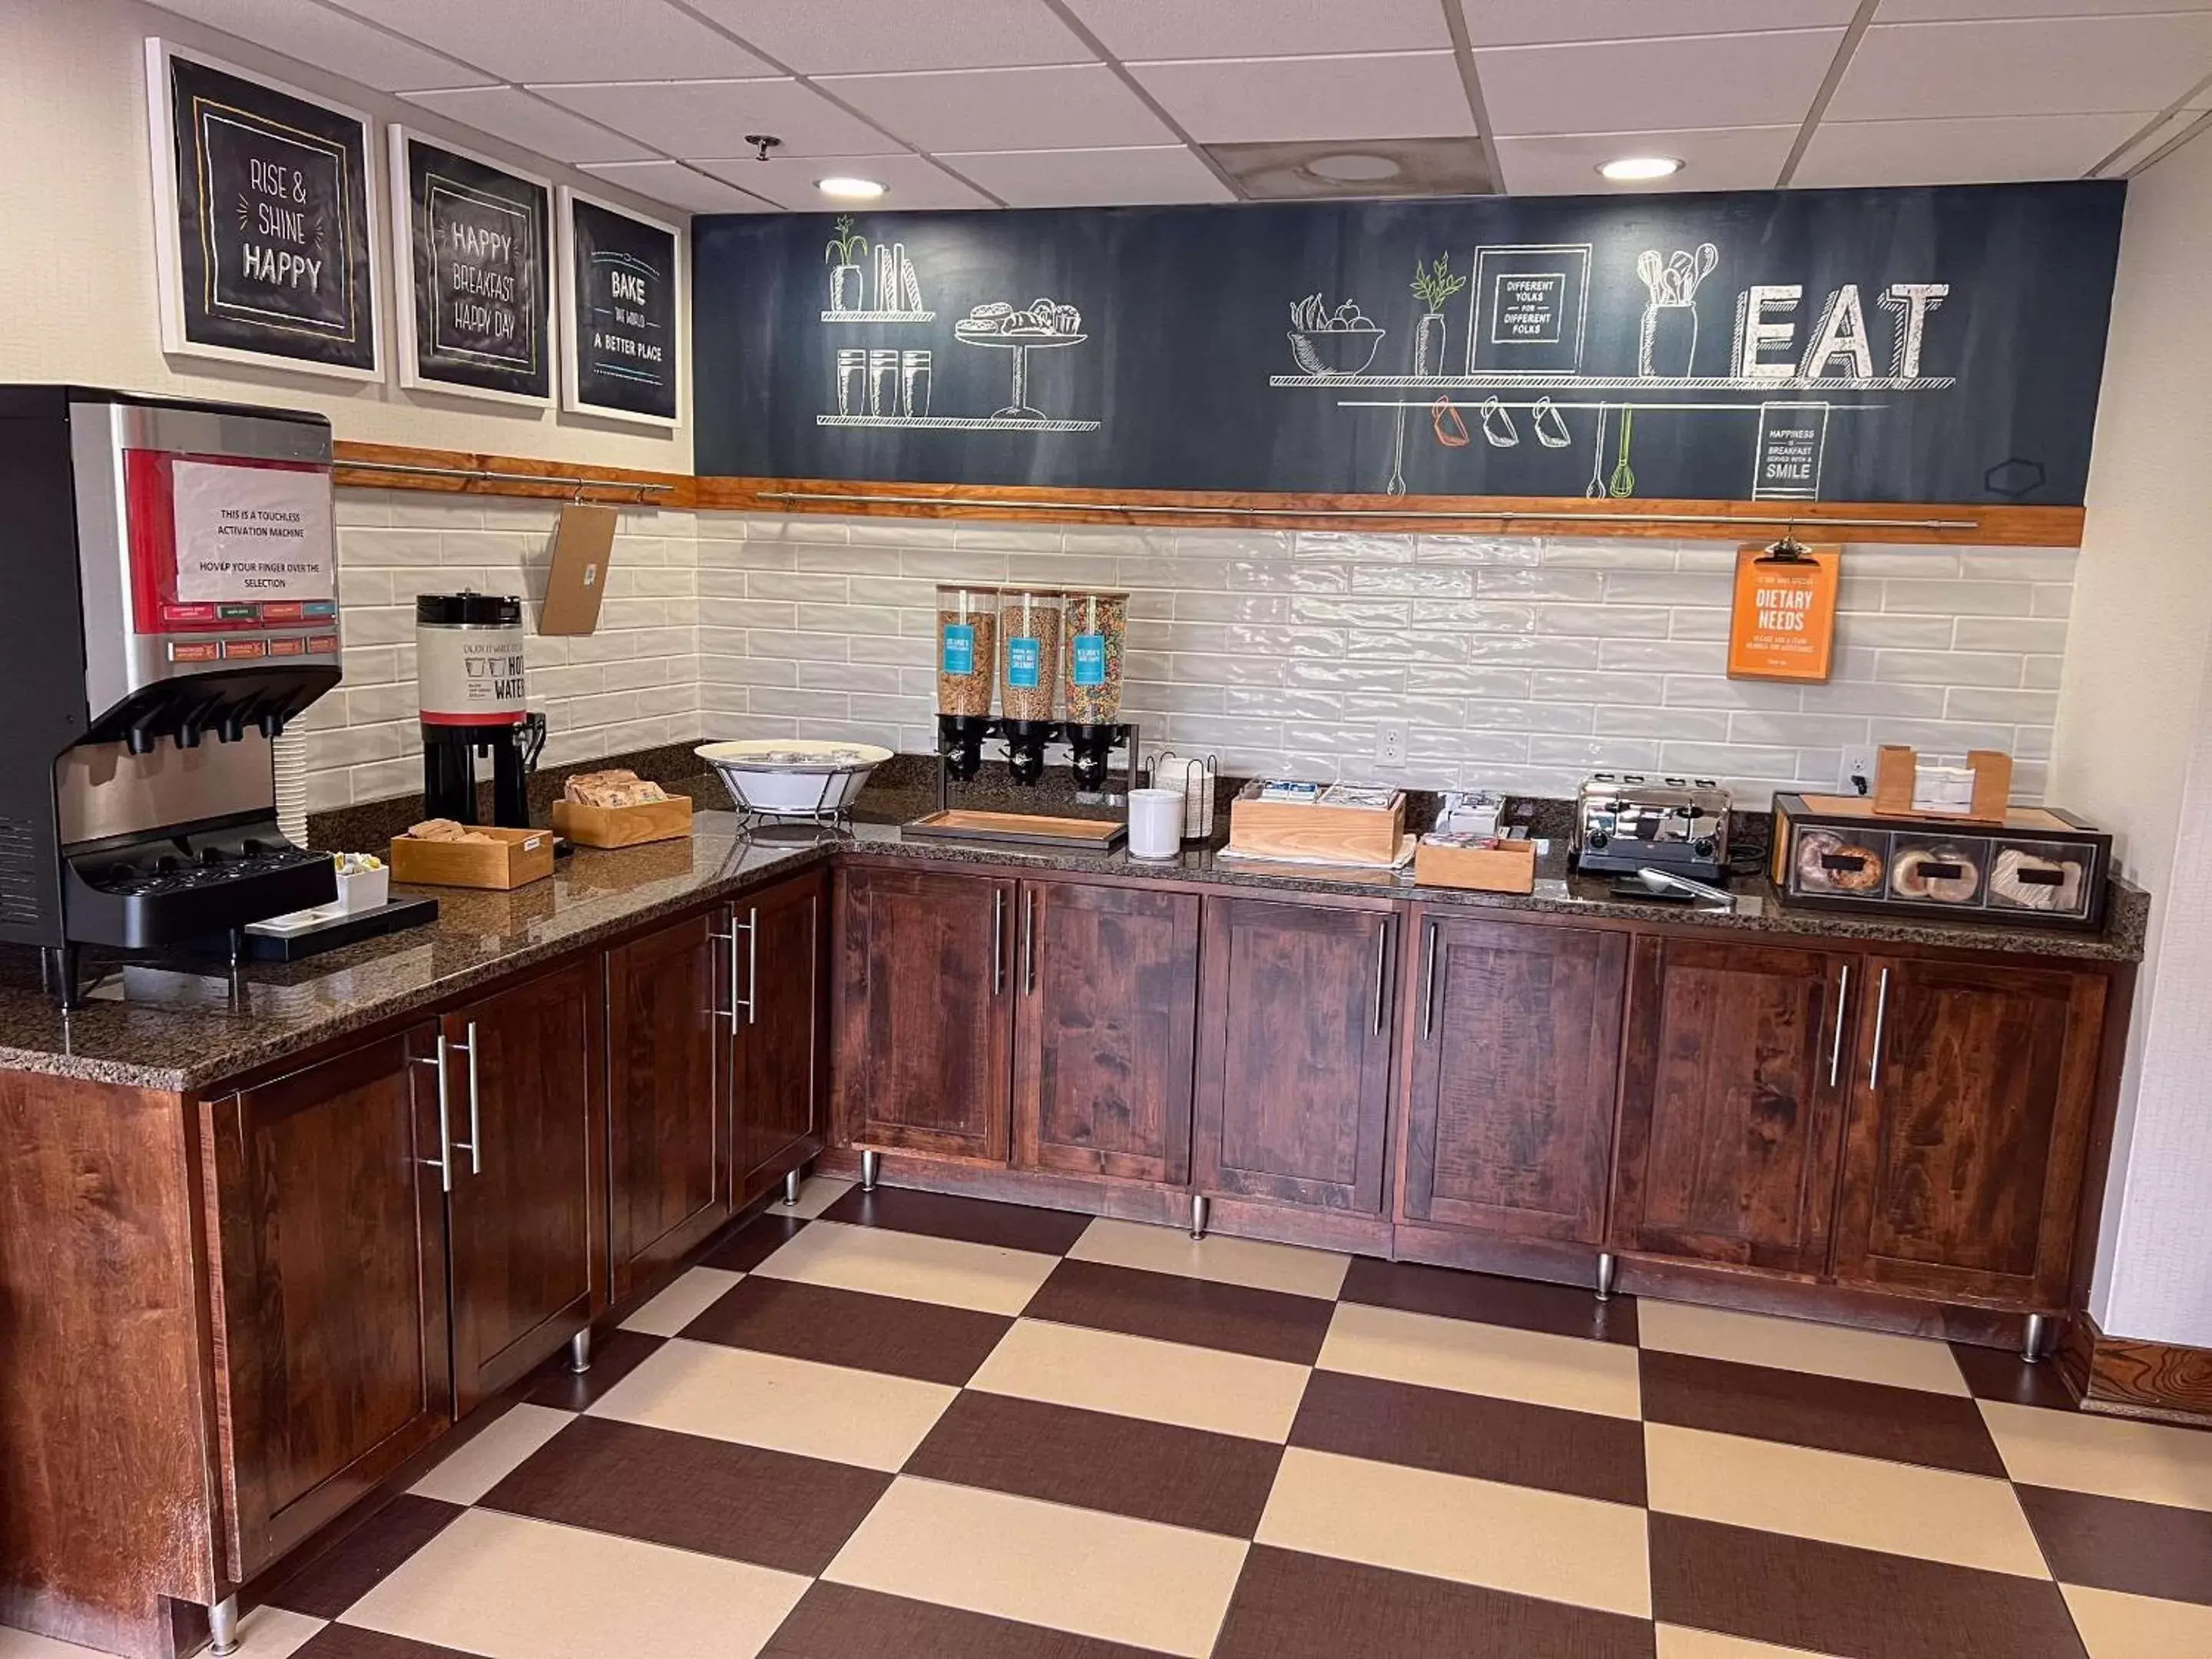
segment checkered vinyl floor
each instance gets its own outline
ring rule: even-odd
[[[2184,1659],[2212,1655],[2212,1434],[2075,1413],[2051,1370],[1986,1351],[1484,1277],[925,1194],[811,1182],[796,1212],[771,1208],[627,1322],[580,1379],[550,1365],[433,1473],[300,1571],[245,1623],[247,1659],[416,1659],[635,1655],[662,1659],[1139,1659],[1157,1654],[1231,1659]]]

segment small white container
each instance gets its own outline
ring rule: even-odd
[[[335,876],[337,892],[337,908],[343,914],[354,914],[380,908],[389,902],[391,872],[388,866],[349,873],[340,872]]]
[[[1182,790],[1155,787],[1139,787],[1127,792],[1129,852],[1133,857],[1152,860],[1173,860],[1180,855],[1184,821],[1185,797]]]

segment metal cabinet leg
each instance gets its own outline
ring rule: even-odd
[[[1614,1280],[1617,1263],[1615,1256],[1610,1253],[1600,1253],[1596,1261],[1595,1290],[1596,1299],[1602,1301],[1609,1300]]]
[[[2046,1317],[2040,1314],[2031,1314],[2027,1316],[2021,1350],[2022,1358],[2031,1364],[2043,1359],[2046,1326]]]
[[[786,1206],[795,1206],[799,1200],[802,1177],[800,1170],[793,1169],[784,1176],[782,1202]]]
[[[569,1369],[573,1374],[582,1375],[591,1369],[592,1344],[592,1333],[588,1327],[575,1334],[568,1341]]]
[[[1189,1230],[1189,1237],[1194,1240],[1202,1240],[1206,1233],[1210,1207],[1209,1198],[1201,1194],[1193,1194],[1191,1200]]]
[[[877,1191],[880,1164],[880,1153],[872,1150],[863,1150],[861,1156],[861,1173],[860,1189],[865,1192]]]
[[[236,1653],[239,1648],[238,1630],[240,1613],[235,1595],[226,1598],[208,1610],[210,1635],[210,1654],[221,1657]]]

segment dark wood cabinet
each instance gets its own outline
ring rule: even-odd
[[[727,909],[698,913],[611,949],[607,954],[610,1175],[610,1256],[612,1295],[623,1297],[701,1242],[728,1217],[732,1202],[731,1066],[725,965],[729,961]]]
[[[453,1420],[446,1242],[430,1027],[367,1046],[201,1107],[203,1144],[212,1163],[216,1268],[209,1288],[217,1343],[216,1372],[228,1579],[240,1582],[343,1510],[447,1428]],[[95,1415],[113,1405],[82,1401]]]
[[[587,1323],[607,1303],[605,1091],[600,958],[588,952],[459,1010],[443,1020],[447,1130],[454,1168],[448,1204],[453,1267],[455,1395],[462,1412],[521,1376]]]
[[[1814,1275],[1826,1272],[1851,1056],[1847,1000],[1865,994],[1864,967],[1849,956],[1755,944],[1642,936],[1638,939],[1632,976],[1612,1241],[1616,1247]]]
[[[1004,1164],[1009,1155],[1009,1019],[1007,943],[1014,883],[990,878],[923,870],[862,868],[842,872],[836,998],[838,1116],[843,1136],[861,1145]]]
[[[737,902],[733,920],[743,999],[733,1005],[735,1133],[740,1205],[749,1201],[821,1149],[827,1076],[823,917],[828,884],[817,871],[771,887]]]
[[[1382,1207],[1393,1036],[1395,915],[1389,909],[1239,897],[1209,897],[1205,900],[1194,1182],[1202,1191],[1349,1212],[1379,1213]]]
[[[1026,882],[1018,892],[1013,1082],[1014,1162],[1018,1167],[1182,1185],[1189,1178],[1200,901],[1194,895],[1138,888],[1054,882]]]
[[[1613,1128],[1626,938],[1620,933],[1485,921],[1431,911],[1421,916],[1421,965],[1405,1152],[1404,1211],[1406,1219],[1534,1238],[1596,1244],[1602,1236]]]
[[[1861,997],[1835,1269],[1839,1279],[1936,1295],[2056,1308],[2065,1299],[2103,1037],[2106,981],[2100,974],[1899,957],[1869,957],[1868,994]]]

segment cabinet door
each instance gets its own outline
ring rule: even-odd
[[[746,1202],[821,1149],[826,1076],[826,1010],[823,915],[828,884],[819,872],[780,884],[738,904],[737,916],[744,999],[738,1006],[736,1125],[741,1202]]]
[[[447,1017],[446,1080],[454,1170],[451,1198],[456,1395],[462,1412],[535,1366],[605,1307],[605,1144],[600,960],[588,953]]]
[[[1379,1212],[1382,1207],[1391,1042],[1393,917],[1381,910],[1240,898],[1207,898],[1205,908],[1194,1184],[1208,1191],[1345,1211]]]
[[[1180,1184],[1188,1179],[1199,951],[1200,901],[1191,894],[1065,883],[1024,883],[1020,889],[1013,1086],[1015,1163],[1024,1168]]]
[[[1423,917],[1421,980],[1407,1135],[1404,1207],[1408,1219],[1526,1237],[1595,1244],[1602,1236],[1613,1115],[1626,942],[1619,932],[1510,924],[1431,913]]]
[[[372,1044],[203,1107],[203,1129],[214,1170],[214,1225],[220,1259],[210,1288],[221,1343],[216,1369],[230,1579],[242,1581],[344,1510],[448,1427],[453,1417],[447,1322],[446,1230],[441,1186],[430,1027]]]
[[[1013,884],[1009,881],[928,871],[862,870],[843,872],[838,999],[840,1120],[848,1138],[866,1146],[1002,1164],[1007,1159],[1010,1019],[1006,948]]]
[[[1899,957],[1870,958],[1871,995],[1860,999],[1860,1055],[1855,1068],[1835,1269],[1841,1279],[1937,1293],[2051,1307],[2065,1297],[2102,1033],[2106,982],[2099,975]]]
[[[610,1158],[610,1222],[612,1292],[619,1297],[682,1255],[727,1218],[731,1204],[730,1060],[722,963],[727,960],[729,932],[727,910],[701,912],[607,952]]]
[[[1631,996],[1613,1237],[1618,1247],[1813,1274],[1826,1272],[1850,1060],[1844,1007],[1847,994],[1864,993],[1864,968],[1844,956],[1738,943],[1644,938],[1638,939]]]

